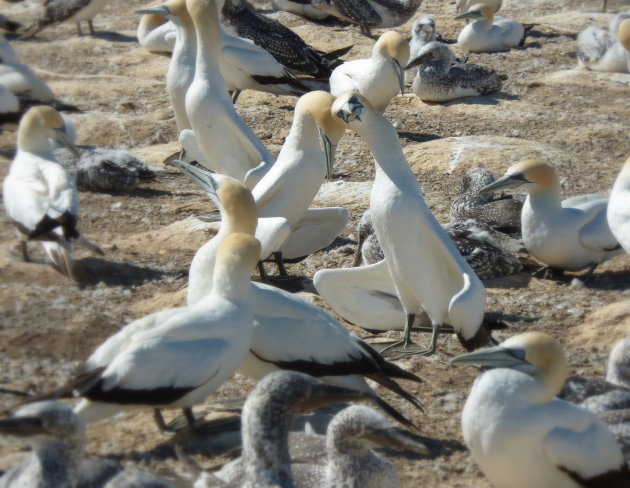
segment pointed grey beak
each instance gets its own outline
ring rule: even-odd
[[[404,70],[400,64],[396,59],[392,58],[392,60],[394,65],[394,69],[398,78],[400,91],[401,94],[404,94],[404,88],[405,90],[404,81]]]
[[[482,188],[479,192],[479,194],[486,194],[491,193],[498,190],[505,189],[513,189],[523,185],[523,184],[530,183],[524,176],[522,173],[519,173],[514,175],[507,175]]]
[[[303,411],[311,411],[324,406],[348,402],[364,400],[368,400],[372,398],[370,393],[364,392],[322,383],[319,383],[312,386],[311,394],[302,402],[301,406]]]
[[[481,13],[478,11],[472,11],[461,14],[455,17],[455,19],[477,19],[482,17]]]
[[[409,451],[424,455],[430,455],[430,450],[415,435],[403,429],[395,427],[391,427],[386,429],[376,428],[367,428],[364,437],[371,442],[380,446]]]
[[[355,120],[361,120],[360,116],[363,106],[356,96],[352,96],[347,102],[343,104],[337,113],[336,116],[342,119],[347,124]]]
[[[415,67],[432,60],[433,58],[433,53],[429,52],[418,57],[411,61],[406,65],[405,70]]]
[[[26,437],[41,434],[46,432],[41,419],[37,417],[27,417],[13,417],[1,420],[0,421],[0,435],[6,435],[18,437]]]
[[[81,157],[75,145],[69,139],[64,127],[60,127],[62,128],[54,129],[54,135],[56,140],[61,144],[72,154],[78,159]]]
[[[450,361],[450,364],[459,364],[485,366],[496,368],[511,368],[530,364],[525,358],[525,351],[522,349],[511,349],[500,346],[496,346],[482,350],[464,354],[457,356]]]
[[[208,194],[216,196],[219,184],[218,182],[209,171],[198,168],[191,165],[190,164],[180,160],[172,160],[171,164],[176,167],[185,175],[202,188]]]
[[[336,150],[336,145],[333,145],[328,136],[324,133],[322,129],[318,127],[319,133],[323,144],[326,161],[326,179],[330,180],[332,178],[333,172],[334,159]]]
[[[167,17],[172,14],[169,8],[166,4],[160,4],[160,5],[149,7],[143,8],[139,10],[134,12],[141,15],[146,14],[158,15]]]

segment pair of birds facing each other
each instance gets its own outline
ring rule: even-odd
[[[503,177],[483,188],[480,193],[491,192],[504,189],[516,189],[528,192],[521,214],[521,228],[524,245],[530,254],[550,268],[562,271],[577,271],[588,268],[585,280],[589,280],[597,265],[623,252],[607,220],[609,198],[599,195],[582,195],[563,200],[560,196],[561,187],[556,171],[543,160],[525,160],[510,167]]]
[[[487,342],[488,334],[481,326],[484,317],[485,295],[484,286],[427,207],[417,180],[404,158],[396,130],[366,99],[356,94],[348,93],[337,98],[332,108],[333,114],[343,120],[351,130],[363,137],[369,145],[376,164],[376,175],[370,198],[370,210],[377,238],[382,248],[385,260],[371,267],[381,266],[385,272],[376,274],[386,279],[390,276],[404,312],[405,321],[403,339],[400,345],[408,347],[411,329],[417,317],[427,313],[432,327],[430,348],[415,353],[434,353],[440,326],[444,323],[452,325],[462,341],[475,342],[478,335],[484,335]],[[348,270],[319,270],[314,277],[314,283],[319,293],[328,301],[326,289],[339,282],[336,273]],[[369,273],[370,266],[357,269]]]
[[[505,51],[523,45],[527,31],[522,24],[514,20],[494,17],[495,10],[490,6],[484,3],[475,3],[469,7],[466,12],[455,17],[457,19],[468,19],[472,21],[462,29],[458,37],[457,44],[463,51],[478,53],[487,53]]]
[[[616,14],[610,19],[608,30],[594,26],[590,26],[580,32],[577,39],[577,51],[578,65],[589,70],[626,73],[630,72],[630,66],[628,61],[630,57],[630,21],[630,10]]]
[[[497,488],[540,487],[549,488],[589,486],[626,487],[630,482],[630,474],[616,439],[603,421],[586,409],[555,397],[567,378],[568,365],[561,347],[557,341],[548,335],[540,332],[529,332],[511,337],[498,346],[457,356],[450,363],[491,367],[477,378],[466,401],[462,414],[462,429],[464,440],[474,459],[490,482]]]

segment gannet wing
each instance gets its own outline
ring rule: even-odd
[[[581,228],[578,235],[581,243],[585,248],[597,251],[608,250],[613,250],[619,247],[619,243],[610,229],[607,219],[607,209],[608,199],[604,199],[595,202],[586,208],[584,217],[585,223]]]
[[[73,177],[59,165],[55,163],[49,163],[42,167],[42,173],[44,178],[48,185],[49,201],[49,209],[47,213],[51,218],[55,218],[68,212],[75,217],[78,213],[78,194]]]
[[[13,221],[22,226],[26,232],[34,230],[47,213],[49,206],[49,197],[48,188],[41,178],[12,178],[10,174],[5,181],[4,188],[4,203],[7,213]]]
[[[256,45],[251,41],[240,39],[238,43],[231,40],[235,38],[230,37],[230,40],[223,45],[222,54],[224,59],[239,69],[247,68],[247,75],[269,76],[280,78],[286,78],[288,73],[285,67],[274,59],[269,52]]]

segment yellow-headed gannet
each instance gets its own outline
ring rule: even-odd
[[[220,71],[220,62],[222,43],[217,10],[214,0],[186,0],[186,8],[194,23],[197,41],[196,61],[193,81],[187,91],[185,100],[186,112],[200,148],[210,169],[220,168],[219,172],[227,174],[247,183],[251,189],[273,163],[274,159],[250,129],[236,112],[229,95],[227,87]],[[211,112],[213,123],[208,125],[208,116]],[[246,176],[253,176],[246,182]],[[247,175],[253,168],[254,172]]]
[[[491,68],[471,63],[459,63],[455,55],[446,44],[434,41],[425,45],[416,58],[411,60],[406,66],[405,70],[418,66],[418,69],[412,84],[413,91],[422,101],[444,102],[464,97],[487,95],[500,90],[507,76],[499,74]]]
[[[616,14],[609,20],[609,29],[607,30],[594,26],[590,26],[579,33],[577,40],[577,56],[579,66],[592,70],[599,71],[629,73],[627,58],[627,51],[624,47],[619,37],[619,29],[623,21],[630,18],[630,11]]]
[[[620,44],[624,47],[625,51],[625,55],[627,64],[627,70],[630,74],[630,19],[624,19],[619,25],[617,32],[617,38]]]
[[[24,439],[32,449],[32,453],[23,461],[6,472],[0,479],[0,488],[60,488],[89,487],[120,488],[132,486],[122,483],[133,476],[137,482],[134,488],[172,488],[171,484],[146,472],[127,472],[118,461],[85,458],[86,433],[83,421],[68,407],[62,403],[54,401],[45,401],[29,404],[20,408],[12,417],[0,420],[0,435]]]
[[[79,209],[78,193],[73,178],[57,161],[54,157],[49,137],[65,145],[78,156],[76,150],[69,140],[64,127],[64,121],[56,110],[47,106],[38,106],[30,109],[22,118],[18,132],[17,152],[4,183],[3,191],[4,205],[7,213],[16,226],[21,239],[23,259],[28,260],[26,240],[40,240],[56,269],[67,276],[74,277],[71,249],[71,240],[87,245],[98,252],[98,248],[79,239],[79,233],[76,227]]]
[[[538,487],[543,488],[576,488],[582,486],[622,487],[630,485],[630,476],[618,444],[602,420],[587,410],[567,402],[554,398],[566,379],[568,368],[564,354],[558,342],[545,333],[529,332],[511,337],[499,346],[458,356],[451,363],[477,365],[494,368],[485,372],[475,381],[462,413],[462,428],[464,439],[473,457],[491,483],[498,488]]]
[[[217,252],[213,277],[215,285],[210,293],[190,307],[162,311],[132,322],[100,346],[86,362],[83,368],[85,372],[66,389],[83,398],[75,410],[87,423],[106,418],[122,410],[138,408],[156,408],[156,419],[161,427],[159,408],[183,408],[189,423],[194,423],[191,407],[201,402],[229,379],[245,357],[250,347],[253,330],[250,275],[259,258],[261,245],[251,235],[236,233],[225,238]]]
[[[374,45],[371,58],[349,61],[336,68],[330,77],[330,92],[335,96],[350,91],[359,93],[367,99],[375,109],[384,112],[393,97],[399,93],[404,93],[404,67],[409,59],[409,44],[401,35],[394,31],[388,31],[381,35]]]
[[[339,62],[336,58],[346,53],[352,46],[327,53],[321,53],[305,43],[297,34],[274,19],[258,14],[246,0],[218,0],[222,23],[231,35],[252,40],[257,45],[265,49],[279,62],[293,72],[307,74],[319,79],[328,79],[332,70]]]
[[[161,53],[172,53],[175,45],[176,35],[176,29],[173,23],[163,16],[154,14],[145,14],[140,17],[136,35],[140,45],[150,52]]]
[[[525,38],[526,33],[522,24],[514,20],[502,18],[494,18],[494,9],[483,3],[476,3],[469,8],[467,12],[456,17],[458,19],[473,19],[473,22],[463,28],[458,37],[458,46],[465,51],[480,53],[505,51],[522,44]]]
[[[424,16],[415,20],[410,31],[411,39],[409,42],[410,52],[409,59],[413,60],[417,58],[420,51],[427,43],[438,40],[439,35],[436,30],[435,21],[432,16],[424,15]],[[417,68],[410,68],[405,71],[405,83],[411,83],[417,71]]]
[[[409,20],[420,6],[422,0],[310,0],[311,5],[338,18],[360,26],[361,33],[367,36],[371,36],[371,28],[383,28],[400,26]]]
[[[482,189],[482,193],[504,189],[518,189],[528,192],[521,214],[521,230],[525,247],[534,257],[550,267],[565,271],[577,271],[589,267],[585,280],[589,279],[597,265],[623,252],[608,224],[606,217],[608,198],[598,195],[579,196],[561,201],[559,179],[554,169],[543,160],[525,160],[510,167],[503,177]]]
[[[609,199],[607,210],[607,218],[609,227],[616,239],[626,252],[630,254],[630,156],[626,161],[615,182]],[[629,32],[630,30],[630,20],[628,20]]]
[[[76,22],[78,35],[82,35],[80,22],[84,21],[88,22],[89,32],[92,36],[95,33],[93,25],[93,18],[97,14],[104,8],[109,0],[47,0],[44,4],[44,10],[40,14],[37,20],[31,25],[27,27],[21,38],[29,38],[34,36],[42,30],[50,26],[69,21]]]
[[[434,353],[441,324],[448,321],[465,340],[472,339],[479,331],[483,319],[486,297],[484,286],[461,255],[426,205],[418,181],[405,160],[395,128],[360,95],[348,93],[337,98],[332,108],[332,113],[346,122],[350,129],[362,136],[368,144],[375,160],[376,175],[370,198],[370,209],[377,237],[382,247],[386,265],[405,312],[406,321],[403,339],[400,343],[406,347],[410,341],[410,334],[416,314],[426,311],[431,320],[433,331],[429,348],[415,353]]]
[[[278,369],[296,370],[319,377],[327,382],[368,392],[376,403],[400,421],[408,423],[405,419],[371,390],[362,376],[369,378],[388,388],[419,408],[419,403],[395,382],[394,377],[419,382],[417,377],[384,360],[373,348],[345,329],[338,321],[318,307],[292,294],[277,288],[253,282],[254,320],[254,333],[248,357],[239,368],[240,373],[256,378]],[[213,266],[216,247],[232,231],[253,233],[256,228],[256,207],[250,192],[235,179],[220,175],[200,175],[192,167],[176,162],[178,167],[205,188],[210,195],[214,195],[223,216],[220,232],[198,251],[190,266],[188,293],[188,306],[193,305],[209,293],[215,286],[208,271]],[[260,218],[259,224],[269,219]]]
[[[464,13],[468,11],[471,7],[480,2],[477,0],[456,0],[456,9],[457,13]],[[484,0],[484,4],[488,5],[496,13],[502,6],[502,0]]]
[[[310,3],[303,0],[271,0],[271,6],[276,11],[285,11],[314,20],[321,20],[329,16],[329,14],[318,9],[310,5]]]
[[[252,191],[260,217],[284,217],[289,223],[292,230],[290,237],[282,247],[273,251],[281,252],[281,258],[293,259],[305,257],[329,245],[343,229],[349,217],[348,211],[342,208],[308,209],[326,176],[331,176],[336,146],[345,132],[345,125],[331,115],[330,109],[334,100],[334,96],[322,91],[315,91],[302,96],[296,105],[293,124],[275,163]],[[320,146],[320,136],[322,140],[323,150]],[[294,191],[298,185],[300,192]]]
[[[492,193],[479,194],[480,190],[495,181],[494,176],[488,171],[480,167],[473,167],[466,172],[461,181],[461,186],[458,194],[451,205],[450,214],[451,222],[462,221],[472,219],[502,231],[520,234],[521,216],[523,201],[509,196],[502,196],[495,198]]]

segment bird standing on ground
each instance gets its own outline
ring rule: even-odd
[[[627,253],[630,253],[630,156],[622,168],[613,186],[607,208],[607,220],[611,231],[619,243]]]
[[[471,6],[466,13],[457,16],[456,19],[473,19],[471,23],[465,26],[459,34],[457,42],[461,49],[469,52],[482,53],[487,53],[505,51],[520,45],[524,42],[526,31],[522,24],[514,20],[502,18],[494,19],[494,10],[486,4],[478,3]]]
[[[584,486],[624,487],[630,483],[630,473],[625,465],[621,451],[615,439],[604,423],[588,410],[555,398],[566,378],[568,369],[566,360],[558,342],[546,334],[538,332],[530,332],[511,337],[499,346],[454,357],[451,363],[491,367],[475,381],[462,412],[462,428],[464,439],[473,457],[491,483],[498,488],[528,488],[534,486],[542,488],[576,488]]]
[[[98,13],[104,8],[109,0],[46,0],[44,3],[44,10],[33,24],[27,27],[21,37],[24,38],[29,38],[34,36],[47,27],[67,21],[72,21],[76,22],[78,35],[82,35],[80,22],[87,21],[90,35],[94,35],[93,18]]]

